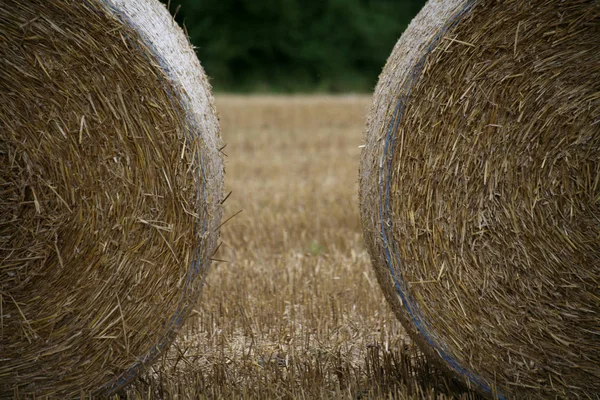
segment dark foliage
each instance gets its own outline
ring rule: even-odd
[[[225,91],[327,91],[331,92],[352,91],[368,91],[372,89],[382,68],[396,41],[412,18],[424,4],[425,0],[333,0],[313,1],[291,0],[171,0],[170,7],[178,22],[185,25],[200,59],[216,90]]]

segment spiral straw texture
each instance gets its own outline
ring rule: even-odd
[[[395,47],[379,80],[368,121],[360,169],[360,205],[364,234],[380,284],[388,300],[409,333],[432,359],[482,393],[492,397],[585,397],[600,394],[600,2],[591,0],[553,1],[431,0],[413,21]]]
[[[155,0],[36,0],[28,1],[4,0],[0,4],[0,398],[40,396],[65,397],[112,392],[129,381],[168,345],[194,305],[217,243],[221,214],[223,170],[218,123],[209,84],[188,40],[174,22],[165,7]]]

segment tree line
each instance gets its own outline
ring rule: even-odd
[[[319,1],[291,0],[170,0],[169,6],[177,21],[185,27],[215,90],[241,92],[255,91],[272,92],[364,92],[372,90],[384,64],[395,43],[412,18],[424,4],[425,0],[323,0]]]

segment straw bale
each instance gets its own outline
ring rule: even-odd
[[[64,398],[92,393],[108,394],[129,382],[146,365],[166,348],[195,304],[204,277],[217,244],[221,215],[223,169],[219,129],[209,84],[187,38],[158,0],[3,0],[0,9],[0,398],[43,396]]]
[[[360,206],[364,235],[380,285],[393,309],[416,342],[444,368],[484,394],[500,397],[593,397],[600,393],[600,14],[600,2],[592,0],[548,1],[430,0],[397,43],[379,80],[368,119],[360,170]]]

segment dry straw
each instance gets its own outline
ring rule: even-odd
[[[93,392],[108,393],[127,383],[168,345],[194,304],[216,245],[221,214],[223,168],[219,150],[219,129],[209,85],[190,44],[164,8],[157,0],[38,0],[34,1],[2,0],[0,7],[0,398],[43,396],[65,397]]]
[[[434,359],[482,393],[499,397],[596,396],[600,391],[600,2],[593,0],[547,1],[501,1],[431,0],[412,23],[397,44],[381,76],[370,113],[360,171],[362,223],[375,270],[386,297],[415,341]]]

